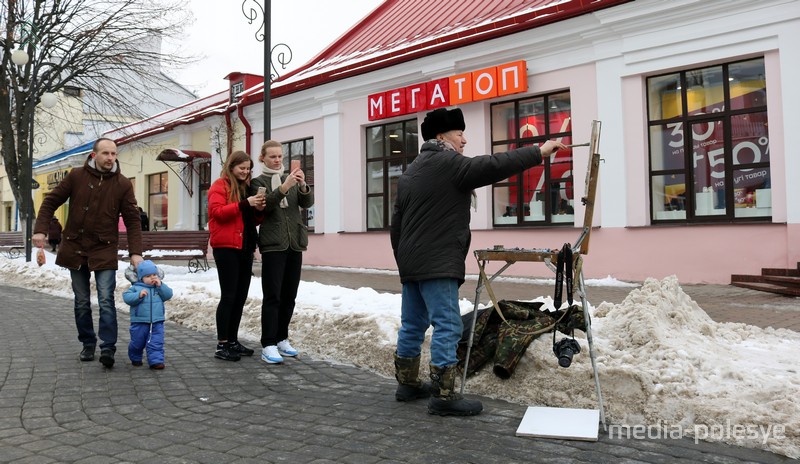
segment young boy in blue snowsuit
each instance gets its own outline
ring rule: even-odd
[[[123,299],[130,307],[130,341],[128,349],[128,356],[134,366],[142,366],[143,350],[146,349],[148,363],[151,369],[164,369],[164,340],[165,302],[173,296],[173,291],[169,286],[161,281],[163,274],[151,260],[145,260],[140,263],[136,271],[138,279],[130,288],[123,293]]]

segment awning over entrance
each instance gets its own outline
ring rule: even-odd
[[[189,194],[190,197],[193,196],[194,173],[199,170],[196,164],[201,164],[206,162],[210,162],[211,154],[203,151],[183,150],[170,148],[160,152],[156,160],[164,162],[165,165],[177,175]],[[186,163],[182,165],[175,165],[172,163]],[[195,160],[201,160],[197,163],[194,163]]]
[[[190,162],[196,159],[211,159],[211,154],[207,152],[175,149],[170,148],[164,150],[155,158],[160,161],[181,162]]]

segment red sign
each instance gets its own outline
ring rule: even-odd
[[[527,91],[527,73],[525,61],[522,60],[471,72],[374,94],[368,96],[368,117],[370,121],[424,111],[446,106],[482,100]]]

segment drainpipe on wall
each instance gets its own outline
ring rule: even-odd
[[[237,106],[237,113],[240,119],[245,127],[245,152],[249,155],[251,155],[251,144],[252,128],[249,122],[245,117],[243,112],[244,106],[244,102],[242,99]]]
[[[231,121],[230,112],[227,108],[225,112],[226,134],[226,155],[225,159],[221,160],[223,165],[227,158],[231,155],[232,151],[233,133],[233,129]]]

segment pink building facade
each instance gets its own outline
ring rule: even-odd
[[[460,106],[466,118],[466,156],[486,154],[554,138],[577,144],[588,142],[592,120],[602,120],[600,177],[590,249],[583,268],[588,278],[612,277],[634,281],[675,275],[683,283],[729,283],[732,274],[758,274],[762,268],[797,268],[800,257],[800,164],[800,106],[800,62],[800,3],[780,0],[711,2],[695,0],[671,2],[640,0],[634,1],[566,2],[559,11],[531,1],[491,7],[453,23],[420,30],[413,12],[393,10],[406,2],[387,2],[302,68],[272,84],[271,138],[284,142],[286,159],[300,159],[315,190],[316,203],[306,218],[313,233],[303,263],[310,265],[396,270],[388,234],[394,184],[422,144],[417,130],[428,109],[438,106]],[[558,248],[577,239],[582,224],[588,149],[580,147],[559,155],[550,164],[477,191],[477,210],[472,213],[472,250],[491,247]],[[238,104],[227,109],[228,118],[247,120],[246,142],[255,157],[264,139],[260,84],[245,89]],[[517,264],[505,274],[532,277],[552,277],[552,272],[540,264]],[[202,130],[204,125],[200,117],[181,119],[182,131]],[[523,81],[507,86],[513,76],[501,70],[516,63]],[[403,13],[409,28],[380,28]],[[468,255],[467,273],[477,273],[477,262]]]

